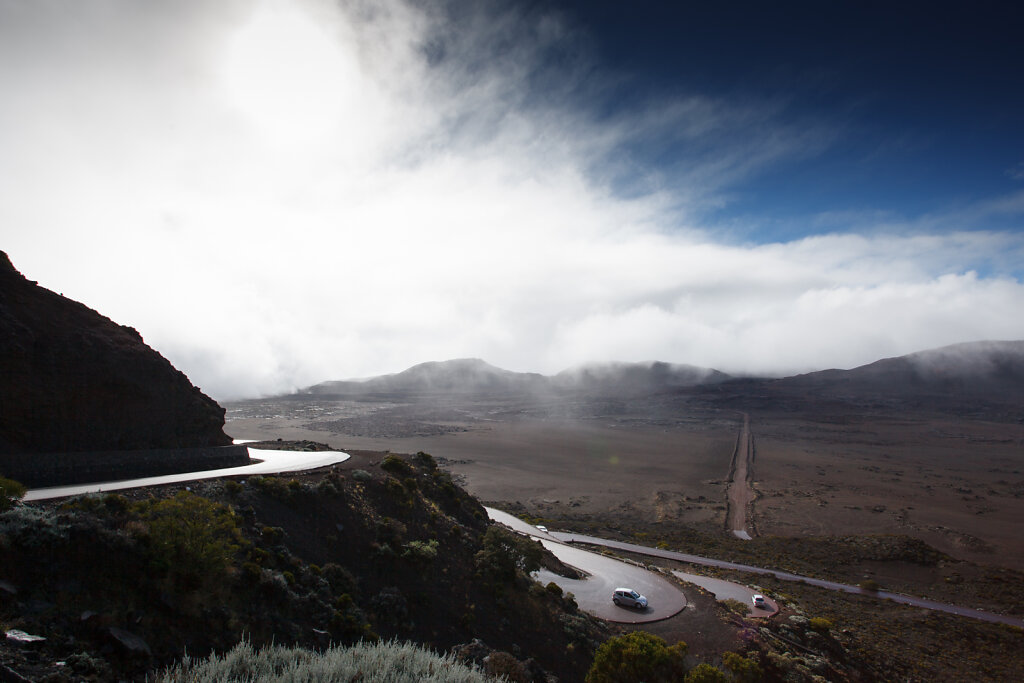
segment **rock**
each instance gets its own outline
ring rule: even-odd
[[[124,654],[134,657],[147,657],[151,656],[151,650],[147,643],[140,637],[132,633],[116,627],[109,627],[108,632],[116,644],[120,646]]]
[[[6,640],[11,643],[15,644],[22,647],[34,647],[40,645],[47,640],[45,637],[29,634],[24,631],[16,629],[11,629],[6,632]]]

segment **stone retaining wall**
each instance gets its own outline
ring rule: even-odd
[[[30,454],[0,454],[0,475],[19,481],[29,488],[35,488],[131,479],[201,470],[209,470],[250,464],[248,449],[243,445],[199,448]]]

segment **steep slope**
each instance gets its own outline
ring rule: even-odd
[[[50,291],[25,278],[13,266],[6,254],[0,251],[0,453],[40,453],[221,446],[232,443],[223,431],[224,410],[197,388],[156,351],[148,347],[135,329],[117,324],[88,307]]]

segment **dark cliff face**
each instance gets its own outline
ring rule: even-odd
[[[27,453],[221,446],[232,442],[223,432],[224,409],[190,383],[187,377],[146,344],[135,329],[117,324],[88,307],[42,288],[17,272],[4,252],[0,251],[0,453]]]

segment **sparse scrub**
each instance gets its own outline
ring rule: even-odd
[[[728,683],[729,679],[728,676],[717,668],[707,663],[700,663],[686,674],[685,683]]]
[[[321,653],[299,648],[269,647],[256,650],[244,641],[223,655],[213,655],[203,660],[194,660],[187,657],[161,674],[157,679],[158,683],[210,683],[242,679],[253,683],[338,683],[358,680],[364,683],[400,683],[404,682],[453,683],[484,683],[491,679],[478,670],[457,662],[452,655],[437,655],[414,645],[391,642],[355,645],[350,647],[333,647]]]
[[[8,510],[19,500],[24,497],[27,488],[19,482],[5,477],[0,476],[0,512]]]

